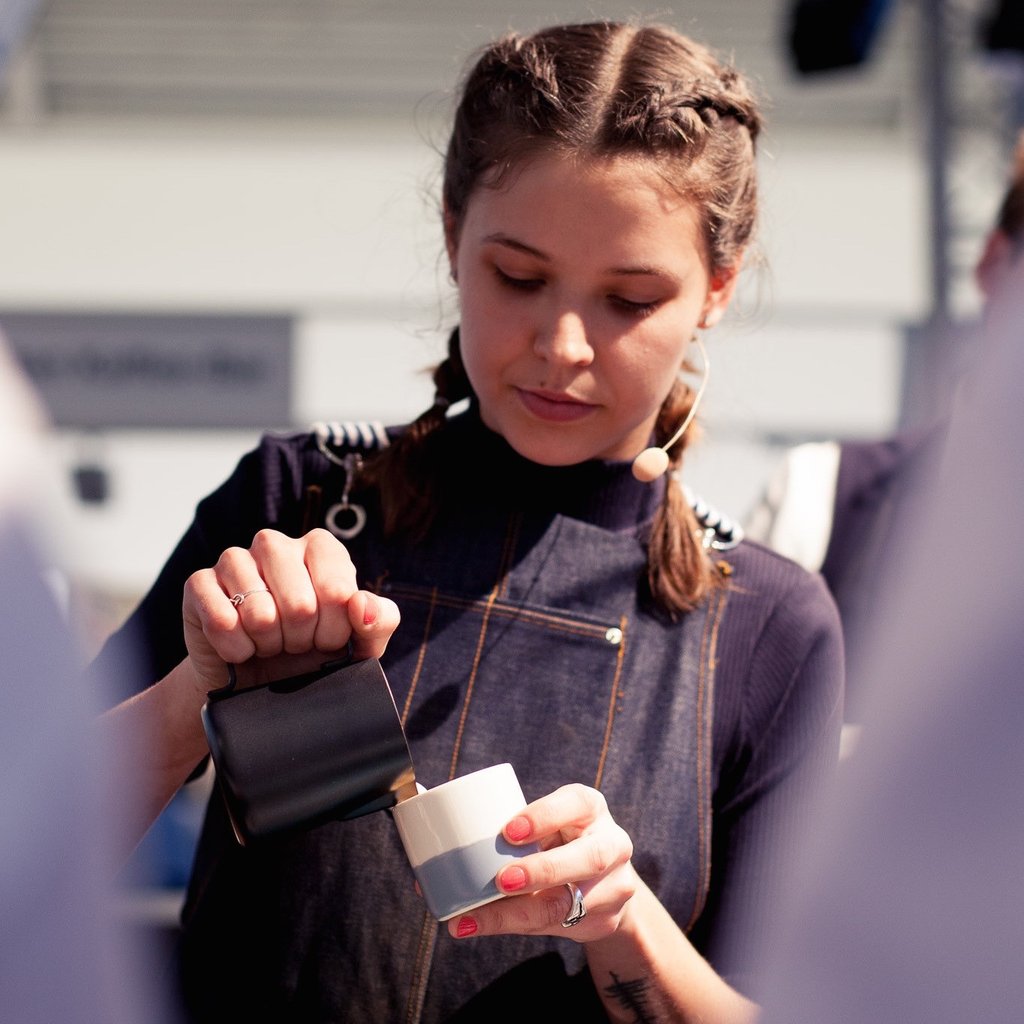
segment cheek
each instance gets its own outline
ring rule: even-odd
[[[683,347],[673,339],[666,342],[639,345],[628,354],[624,353],[613,364],[609,364],[606,371],[608,378],[616,389],[629,393],[639,399],[643,398],[658,404],[664,399],[680,372],[686,354]]]
[[[480,385],[489,383],[483,375],[496,375],[506,366],[521,357],[528,348],[529,330],[511,310],[496,308],[495,304],[479,297],[472,299],[472,290],[468,290],[460,309],[460,349],[463,363],[474,387],[479,393]]]
[[[463,364],[475,390],[478,390],[477,371],[483,361],[489,346],[487,334],[489,319],[479,301],[474,301],[473,297],[477,292],[460,280],[459,295],[459,318],[460,352]]]
[[[476,351],[463,345],[462,360],[466,375],[475,394],[479,397],[486,392],[486,385],[488,378],[487,370],[477,357]]]
[[[460,321],[460,352],[464,368],[475,393],[480,397],[485,397],[497,378],[504,358],[500,341],[488,327],[493,319],[488,317],[475,318],[470,311],[464,309]]]

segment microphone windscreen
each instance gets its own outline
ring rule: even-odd
[[[669,458],[667,453],[663,448],[652,447],[644,450],[635,458],[632,464],[632,473],[637,480],[646,483],[652,482],[666,472],[669,466]]]

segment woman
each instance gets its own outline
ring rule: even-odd
[[[501,760],[513,762],[530,803],[505,829],[508,840],[542,847],[498,874],[504,898],[439,926],[423,909],[387,813],[328,824],[254,847],[239,847],[217,797],[209,805],[183,917],[182,986],[193,1019],[360,1020],[748,1020],[755,1014],[747,945],[770,918],[779,865],[770,852],[836,757],[841,710],[842,649],[836,608],[817,577],[697,516],[677,479],[699,390],[684,382],[693,338],[719,321],[730,301],[756,219],[755,147],[761,117],[746,81],[702,46],[668,28],[595,22],[505,37],[484,50],[465,78],[446,159],[442,201],[448,256],[460,298],[460,323],[435,374],[435,404],[407,428],[269,436],[197,510],[197,517],[136,614],[102,657],[139,631],[152,658],[144,682],[161,679],[111,714],[111,725],[159,730],[148,791],[154,815],[206,753],[197,710],[234,662],[244,683],[295,674],[351,642],[356,656],[380,656],[403,717],[418,777],[428,786]],[[569,918],[573,887],[578,886],[588,913]],[[176,625],[184,587],[184,638]]]

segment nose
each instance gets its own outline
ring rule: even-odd
[[[542,358],[548,361],[580,366],[587,365],[592,361],[594,353],[583,318],[577,312],[564,310],[552,315],[550,321],[539,327],[534,340],[534,351]]]

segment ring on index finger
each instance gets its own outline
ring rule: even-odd
[[[578,886],[573,883],[565,883],[566,887],[569,891],[572,897],[572,902],[568,913],[561,923],[563,928],[570,928],[577,924],[585,918],[587,912],[582,892]]]

